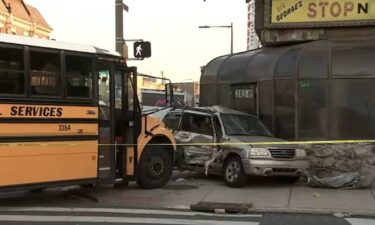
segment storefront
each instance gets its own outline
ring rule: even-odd
[[[201,96],[200,102],[201,106],[214,105],[220,105],[241,110],[249,113],[256,114],[276,136],[290,140],[323,140],[354,139],[375,139],[375,43],[374,39],[342,39],[340,40],[322,40],[276,47],[267,47],[252,51],[231,55],[221,56],[209,62],[202,73],[200,90]]]

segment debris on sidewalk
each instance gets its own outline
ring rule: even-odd
[[[343,218],[351,217],[351,213],[347,212],[335,212],[333,215],[334,217]]]
[[[176,179],[175,182],[180,183],[186,182],[186,179],[182,178],[178,178],[180,179]]]
[[[213,152],[211,158],[207,161],[205,163],[205,175],[208,176],[208,172],[211,164],[217,159],[217,157],[221,156],[223,152],[223,150],[217,151],[216,147],[214,150],[213,148]]]
[[[317,198],[320,198],[321,197],[320,193],[314,192],[312,195]]]
[[[248,213],[249,209],[253,206],[253,203],[246,203],[242,204],[234,203],[224,203],[204,202],[198,202],[200,203],[194,205],[190,205],[190,209],[193,211],[211,212],[218,213]]]
[[[186,182],[186,179],[183,178],[179,178],[175,180],[175,182],[180,183]]]
[[[192,185],[182,184],[171,184],[167,185],[162,189],[166,190],[181,191],[197,189],[200,188],[196,185]]]
[[[224,209],[215,209],[214,212],[216,214],[226,214],[226,210]]]
[[[336,176],[323,178],[319,178],[316,176],[312,176],[308,181],[309,186],[318,187],[332,188],[341,189],[352,189],[359,188],[360,186],[361,180],[365,179],[357,172],[350,172],[348,173],[344,173],[340,175]]]

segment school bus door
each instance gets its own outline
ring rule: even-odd
[[[114,83],[112,78],[113,76],[113,67],[109,64],[99,64],[98,67],[98,78],[99,86],[98,90],[99,94],[99,136],[99,147],[98,170],[98,184],[113,184],[115,181],[115,147],[113,144],[115,143],[114,134],[114,130],[111,128],[114,127],[114,95],[113,91]]]
[[[115,71],[115,115],[116,120],[115,125],[116,126],[115,137],[117,145],[116,148],[116,165],[117,171],[116,176],[126,182],[128,180],[134,180],[135,176],[138,156],[137,147],[137,141],[140,131],[140,112],[137,95],[137,72],[135,67],[131,67],[124,69],[119,69]]]
[[[99,180],[99,184],[109,184],[122,183],[134,178],[137,161],[137,139],[139,132],[140,117],[139,113],[137,97],[133,90],[136,90],[136,68],[130,68],[126,69],[122,68],[109,67],[102,65],[99,71],[99,103],[101,115],[100,116],[100,135],[99,158],[99,169],[98,174]]]

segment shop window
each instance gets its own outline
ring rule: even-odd
[[[375,46],[364,46],[353,45],[349,46],[332,46],[332,75],[335,77],[364,77],[375,76],[375,65],[373,61],[375,57]]]
[[[257,113],[256,102],[256,84],[252,83],[253,84],[239,84],[233,85],[231,86],[232,100],[232,108],[247,113],[256,115],[255,114]]]
[[[23,49],[17,49],[4,47],[0,47],[0,94],[24,94],[25,89],[24,66],[23,53]]]
[[[295,137],[295,92],[296,80],[276,80],[275,83],[275,132],[277,137],[289,140],[293,140]]]
[[[200,105],[203,106],[210,105],[223,104],[221,101],[223,99],[220,99],[220,102],[219,102],[217,94],[218,93],[219,85],[217,84],[201,84],[200,87]],[[228,94],[224,97],[227,98],[228,98]]]
[[[259,116],[260,120],[264,123],[269,130],[273,131],[273,102],[273,81],[260,81],[259,84]]]
[[[31,90],[33,95],[54,96],[61,96],[60,89],[60,58],[59,54],[55,53],[51,53],[31,51],[30,54],[31,79],[31,85],[32,89]]]
[[[331,101],[332,106],[330,120],[330,134],[332,139],[371,139],[375,138],[375,101],[373,96],[375,96],[375,80],[371,79],[334,79],[332,82],[332,92]]]
[[[297,48],[292,48],[282,53],[281,54],[275,68],[275,77],[295,77],[297,74],[297,64],[299,53],[301,52],[302,48],[303,47],[299,47]]]
[[[304,50],[300,56],[299,73],[300,77],[307,78],[328,78],[329,70],[328,48],[328,44],[315,44],[308,47]]]
[[[300,80],[298,85],[299,91],[299,107],[298,112],[299,126],[298,135],[300,140],[307,140],[328,139],[328,121],[331,121],[327,118],[328,114],[328,102],[329,91],[328,80]]]

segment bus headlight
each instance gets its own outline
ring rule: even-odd
[[[269,156],[270,154],[268,150],[269,149],[263,148],[251,148],[251,150],[249,152],[249,157],[258,156]]]

